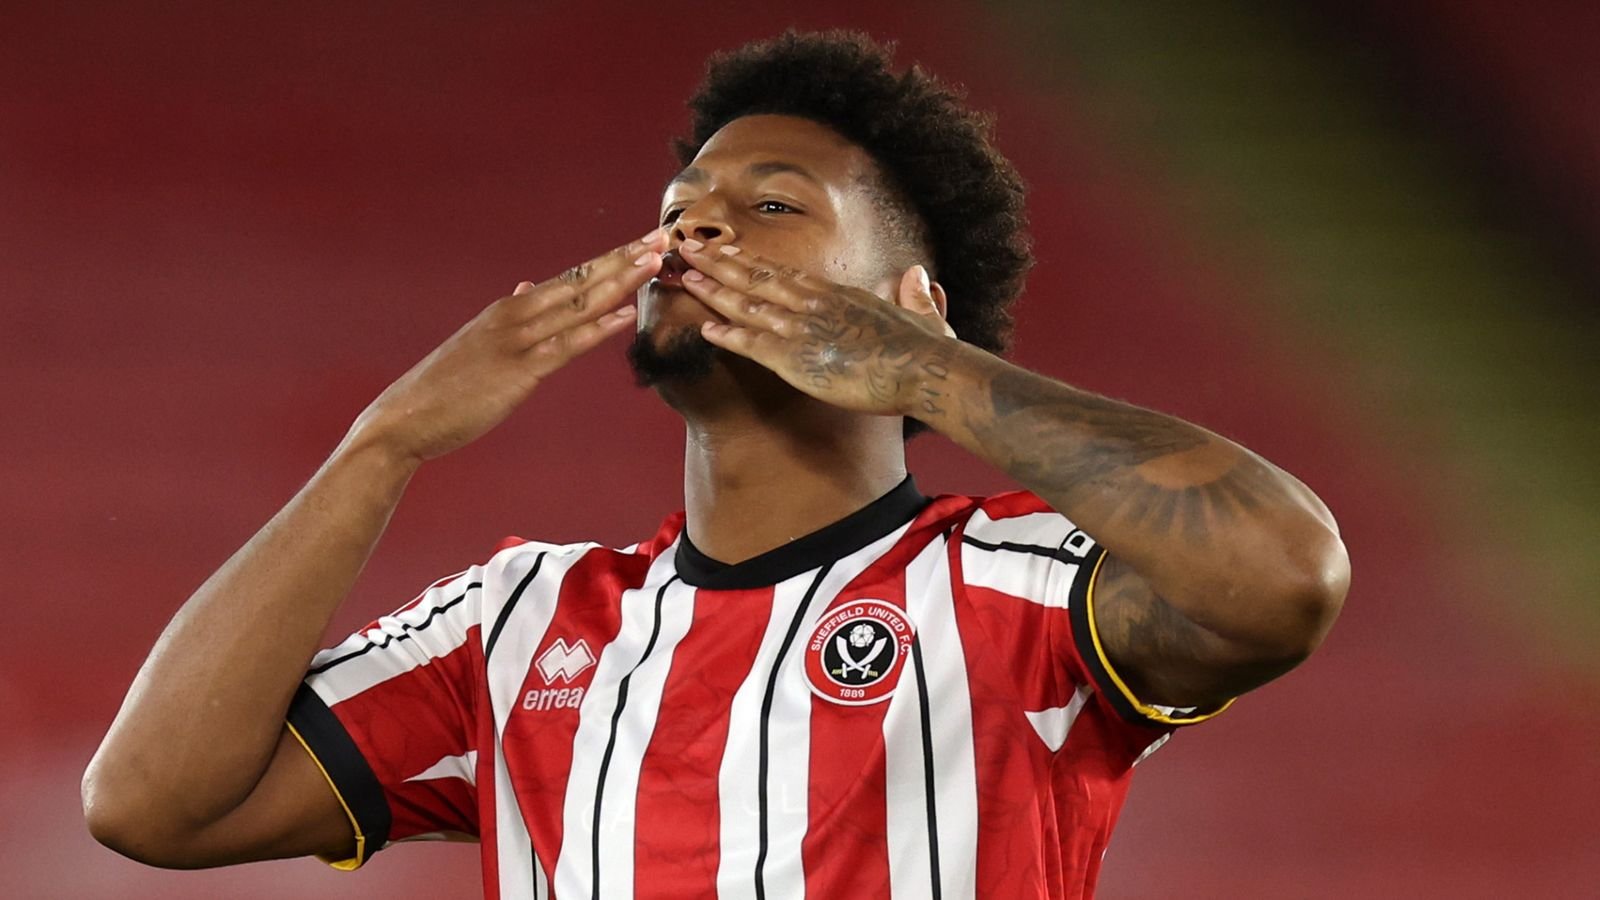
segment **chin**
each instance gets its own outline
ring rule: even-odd
[[[672,324],[658,321],[651,329],[637,332],[626,354],[639,386],[648,387],[674,383],[685,384],[703,380],[712,374],[723,351],[706,341],[700,333],[699,324]]]

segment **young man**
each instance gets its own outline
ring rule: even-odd
[[[1303,484],[1241,446],[1174,418],[1094,396],[999,360],[1027,263],[1020,180],[988,144],[985,123],[923,73],[892,74],[886,52],[858,35],[790,35],[714,59],[656,232],[496,302],[377,398],[306,487],[187,602],[158,642],[84,779],[85,810],[95,836],[120,852],[155,865],[190,867],[311,854],[354,868],[390,841],[458,835],[481,840],[488,897],[1089,897],[1134,764],[1179,726],[1201,720],[1301,661],[1319,644],[1343,603],[1349,567],[1331,515]],[[570,358],[634,326],[633,366],[686,419],[685,510],[631,548],[514,542],[329,651],[315,648],[417,468],[494,428]],[[904,439],[931,427],[1029,489],[989,498],[921,496],[904,471]]]

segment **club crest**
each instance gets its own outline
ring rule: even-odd
[[[884,601],[865,599],[844,604],[832,610],[816,625],[805,646],[803,670],[812,692],[829,701],[845,705],[864,705],[878,702],[892,695],[911,650],[914,631],[903,610]]]

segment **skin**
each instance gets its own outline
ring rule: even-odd
[[[382,393],[357,419],[340,445],[300,492],[187,600],[154,646],[83,778],[82,799],[89,830],[100,842],[136,860],[163,867],[193,868],[320,853],[348,857],[353,851],[354,831],[319,770],[283,727],[288,705],[330,621],[379,539],[413,474],[425,462],[464,446],[502,421],[567,361],[633,326],[635,310],[623,302],[658,271],[667,238],[658,231],[537,285],[526,282],[490,305]]]
[[[944,323],[945,293],[920,264],[901,267],[905,248],[880,247],[881,221],[871,193],[878,172],[869,156],[821,125],[784,116],[753,116],[733,121],[705,145],[687,177],[670,184],[661,202],[665,230],[497,301],[376,399],[308,485],[184,605],[157,643],[84,779],[84,805],[92,833],[117,851],[156,865],[193,867],[312,853],[348,855],[353,840],[349,823],[308,756],[283,734],[283,715],[325,627],[375,545],[409,480],[422,463],[461,447],[502,421],[563,363],[635,323],[625,296],[639,292],[638,329],[659,346],[689,331],[727,351],[703,380],[661,385],[661,393],[686,421],[685,498],[689,536],[710,556],[732,563],[749,558],[846,516],[892,488],[904,476],[902,417],[912,415],[1020,481],[1099,540],[1110,552],[1097,580],[1095,612],[1107,653],[1141,700],[1168,705],[1213,706],[1285,672],[1315,649],[1340,610],[1350,571],[1332,516],[1304,485],[1245,448],[1189,423],[1094,395],[1017,367],[960,341]],[[680,289],[650,282],[670,246],[693,266]]]
[[[893,488],[906,476],[900,420],[862,414],[796,391],[763,366],[733,356],[697,383],[661,385],[661,394],[686,420],[684,497],[689,537],[706,554],[730,564],[745,560],[840,519]],[[732,122],[709,140],[692,164],[666,187],[661,204],[661,219],[678,249],[688,240],[744,248],[772,259],[776,270],[806,272],[888,297],[900,279],[875,237],[880,219],[874,200],[877,167],[865,152],[824,127],[787,116],[751,116]],[[640,326],[659,346],[706,323],[724,321],[724,314],[688,291],[651,284],[639,293]]]

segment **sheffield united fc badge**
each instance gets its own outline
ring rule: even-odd
[[[866,705],[884,700],[892,694],[911,651],[914,631],[903,610],[882,600],[864,599],[843,604],[828,612],[816,625],[805,645],[804,666],[805,677],[813,693],[829,701],[845,705]]]

